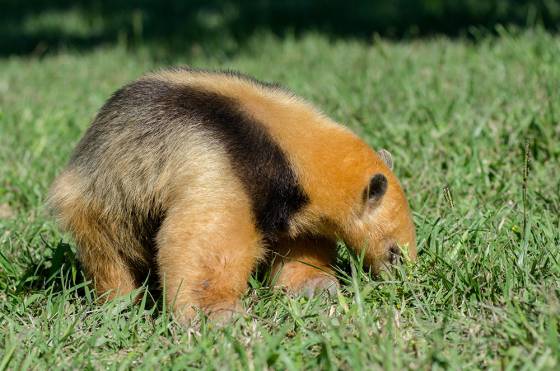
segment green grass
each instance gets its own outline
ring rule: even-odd
[[[209,369],[291,369],[430,368],[559,369],[560,360],[560,37],[539,30],[506,32],[472,41],[437,39],[394,42],[378,39],[369,42],[345,40],[329,41],[318,33],[280,39],[257,33],[238,53],[209,53],[199,47],[165,58],[146,47],[130,50],[117,45],[76,52],[69,50],[41,57],[5,57],[0,61],[0,368],[123,368],[201,367]],[[112,91],[147,71],[173,64],[186,64],[208,68],[233,68],[266,80],[277,81],[317,104],[330,116],[356,130],[372,147],[389,149],[410,200],[418,232],[419,263],[403,268],[382,279],[372,279],[342,247],[339,262],[343,286],[338,298],[290,299],[252,278],[244,303],[250,316],[222,329],[206,324],[186,330],[173,323],[165,306],[123,300],[100,305],[82,276],[75,261],[73,241],[58,231],[43,209],[46,191],[95,113]]]

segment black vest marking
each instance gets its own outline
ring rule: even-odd
[[[74,161],[79,164],[85,157],[100,155],[99,149],[105,146],[109,134],[130,129],[133,143],[127,143],[132,149],[145,147],[160,148],[153,153],[159,153],[160,161],[165,161],[166,143],[170,143],[169,136],[174,136],[187,126],[196,125],[197,130],[203,130],[224,145],[236,174],[241,181],[250,199],[258,228],[264,235],[266,239],[274,240],[280,232],[286,231],[290,218],[309,201],[298,181],[295,173],[282,150],[260,123],[241,110],[240,103],[229,97],[183,85],[152,79],[144,79],[132,83],[117,91],[101,110],[95,123],[89,129],[74,155]]]
[[[200,119],[204,124],[204,129],[217,138],[224,144],[236,173],[243,184],[252,202],[258,228],[264,233],[267,238],[273,238],[276,233],[287,230],[290,217],[307,203],[308,199],[299,185],[295,174],[281,148],[272,139],[262,125],[240,110],[238,103],[230,98],[213,93],[196,90],[191,87],[183,86],[172,86],[166,99],[170,100],[170,108],[181,110]]]

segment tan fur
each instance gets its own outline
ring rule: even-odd
[[[157,235],[158,254],[157,258],[158,272],[162,278],[167,301],[172,305],[181,321],[188,322],[194,315],[197,309],[202,309],[212,316],[226,317],[239,310],[239,299],[246,287],[248,276],[264,254],[260,236],[255,228],[250,209],[250,204],[221,150],[200,137],[189,142],[189,154],[181,153],[198,165],[194,169],[181,171],[178,163],[169,165],[169,171],[164,173],[154,184],[162,198],[171,200],[166,220]],[[62,227],[72,233],[79,247],[79,257],[99,294],[108,293],[107,298],[127,294],[139,285],[135,282],[126,260],[136,262],[141,266],[147,265],[149,260],[144,251],[124,221],[118,219],[120,215],[119,210],[101,210],[95,207],[96,200],[83,199],[85,194],[79,175],[71,171],[66,171],[58,177],[52,188],[49,202],[54,208]]]
[[[118,295],[126,295],[136,287],[133,275],[128,264],[115,248],[119,237],[125,239],[129,237],[118,229],[122,226],[116,223],[103,223],[104,217],[103,212],[91,204],[84,202],[79,193],[80,183],[79,177],[71,171],[60,174],[51,191],[52,196],[50,202],[57,205],[60,225],[74,235],[76,242],[80,247],[79,252],[79,257],[88,275],[93,278],[95,288],[100,294],[107,293],[106,298],[112,298]],[[143,250],[134,239],[121,241],[123,246],[129,246],[131,255],[136,255]],[[56,201],[53,197],[59,197]]]
[[[139,285],[133,269],[149,269],[153,258],[122,211],[122,204],[144,205],[146,214],[152,206],[167,211],[155,240],[157,255],[155,259],[167,300],[181,321],[188,322],[199,309],[216,316],[227,316],[240,309],[239,300],[247,285],[247,278],[257,263],[263,259],[267,248],[274,250],[280,257],[273,266],[277,286],[287,287],[290,292],[330,288],[335,282],[331,265],[335,252],[336,239],[341,238],[358,251],[365,249],[366,261],[378,271],[389,258],[389,245],[396,243],[408,246],[409,258],[414,259],[416,255],[415,234],[407,202],[398,180],[379,156],[353,133],[330,120],[309,104],[283,90],[263,86],[242,77],[193,71],[165,71],[148,76],[175,84],[185,84],[236,99],[245,112],[262,124],[288,157],[310,202],[290,220],[288,232],[273,246],[263,246],[263,237],[256,227],[250,199],[235,175],[224,151],[194,130],[181,140],[189,145],[173,148],[161,172],[156,175],[146,171],[146,184],[124,183],[117,193],[105,179],[97,180],[97,186],[108,187],[104,192],[92,191],[92,181],[86,182],[82,174],[71,168],[62,173],[52,187],[50,202],[64,229],[72,233],[78,246],[80,259],[99,293],[109,293],[110,297],[127,293]],[[119,175],[139,171],[133,157],[122,151],[127,138],[116,135],[106,151],[116,163],[103,163],[102,177],[115,180]],[[375,173],[382,173],[388,179],[388,188],[380,204],[364,202],[362,193]],[[116,194],[125,194],[124,200],[117,198]]]
[[[329,239],[312,237],[301,237],[294,239],[287,237],[278,242],[276,250],[276,254],[272,268],[272,274],[274,281],[276,287],[283,287],[292,293],[301,293],[311,296],[318,290],[326,289],[332,291],[337,288],[337,283],[334,271],[332,267],[333,262],[336,255],[336,243]]]
[[[245,197],[241,186],[229,168],[225,166],[218,172],[209,172],[194,183],[184,184],[183,192],[177,196],[157,236],[157,243],[159,247],[158,262],[162,279],[165,283],[166,293],[183,322],[191,318],[197,309],[202,308],[211,316],[226,317],[240,310],[239,300],[246,288],[248,278],[255,265],[264,255],[261,237],[255,227],[250,208],[250,201]],[[213,174],[221,175],[216,178]]]

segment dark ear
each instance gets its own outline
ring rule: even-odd
[[[388,186],[388,182],[386,176],[380,173],[376,173],[378,174],[373,175],[364,193],[366,201],[376,201],[381,199],[386,192]]]
[[[380,149],[378,152],[378,154],[380,157],[388,167],[392,170],[393,168],[393,161],[392,156],[390,152],[384,149]]]

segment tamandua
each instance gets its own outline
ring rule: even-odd
[[[77,245],[79,259],[97,291],[110,297],[126,294],[140,286],[149,271],[157,273],[169,303],[180,321],[189,322],[200,309],[211,316],[225,317],[240,310],[240,299],[247,286],[248,278],[257,263],[275,256],[272,271],[277,276],[276,284],[290,291],[308,293],[337,287],[332,265],[338,238],[364,256],[366,263],[376,272],[400,258],[401,250],[413,261],[417,255],[415,231],[405,194],[391,169],[392,161],[387,151],[375,152],[348,129],[334,122],[309,103],[283,88],[237,73],[175,68],[149,74],[121,88],[106,102],[77,146],[66,169],[55,180],[50,193],[49,202],[62,228],[72,234]]]

